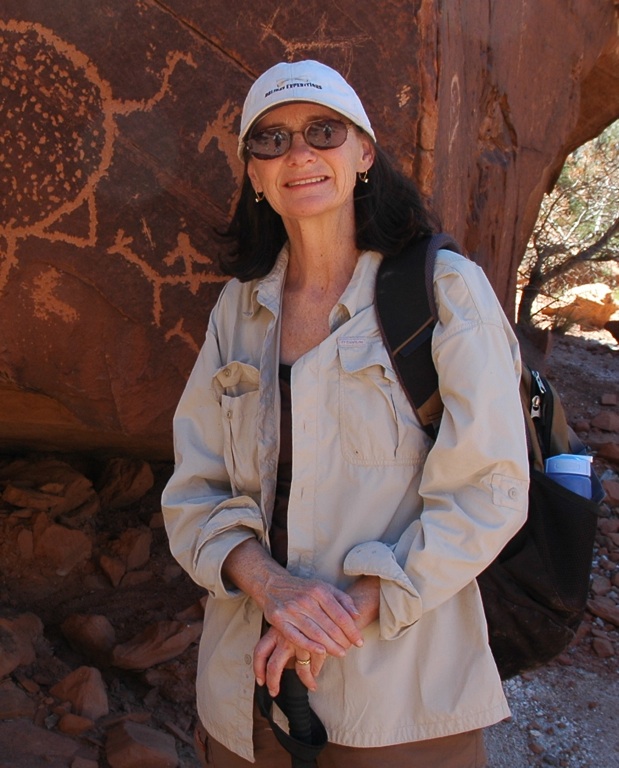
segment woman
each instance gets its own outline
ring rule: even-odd
[[[377,325],[372,300],[378,264],[434,228],[413,185],[394,170],[376,144],[371,124],[355,92],[337,72],[317,62],[280,63],[259,77],[248,94],[242,114],[238,153],[247,166],[244,186],[230,232],[236,246],[222,267],[237,278],[227,283],[211,315],[206,341],[174,417],[176,467],[162,500],[172,552],[195,581],[209,591],[198,669],[198,711],[207,733],[207,758],[213,766],[289,765],[289,759],[254,708],[255,683],[276,696],[284,669],[292,667],[310,692],[311,705],[325,725],[329,740],[318,766],[429,766],[477,768],[486,764],[480,730],[510,714],[487,640],[483,610],[475,579],[523,523],[527,502],[527,459],[518,389],[520,364],[516,340],[484,275],[473,263],[449,251],[439,251],[433,282],[440,316],[432,344],[445,409],[437,439],[431,447],[397,381]]]

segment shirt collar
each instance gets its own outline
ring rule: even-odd
[[[286,243],[281,250],[272,269],[266,276],[255,281],[251,289],[248,293],[248,303],[244,310],[245,315],[251,317],[257,312],[260,306],[264,306],[277,316],[280,308],[284,280],[288,264],[289,256],[288,244]]]
[[[339,326],[373,303],[376,276],[382,257],[379,253],[372,251],[363,251],[359,257],[351,280],[331,312],[329,320],[331,332]],[[284,281],[289,259],[289,248],[287,242],[280,251],[273,268],[265,277],[256,281],[248,297],[248,305],[243,313],[252,317],[261,305],[266,307],[277,316],[279,312]]]
[[[351,279],[339,300],[331,312],[329,320],[331,332],[358,313],[373,304],[374,298],[376,276],[382,257],[379,253],[372,251],[364,251],[360,255]]]

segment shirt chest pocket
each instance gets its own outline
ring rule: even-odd
[[[341,443],[344,459],[352,464],[365,465],[393,465],[414,464],[423,460],[427,452],[427,440],[397,379],[387,352],[379,338],[348,338],[338,339],[338,351],[340,363],[339,388],[339,411]]]
[[[259,492],[260,488],[258,468],[258,448],[257,433],[260,375],[258,369],[249,364],[233,361],[217,371],[213,378],[213,389],[221,406],[225,466],[229,475],[234,492],[239,494]]]

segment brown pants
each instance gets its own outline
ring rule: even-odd
[[[456,735],[387,747],[367,748],[354,748],[329,743],[320,754],[317,762],[318,768],[484,768],[487,761],[482,730],[476,730]],[[210,768],[247,768],[252,765],[258,768],[290,768],[290,756],[277,741],[267,721],[256,712],[254,723],[254,745],[256,762],[252,764],[229,750],[206,734],[200,726],[196,739],[197,748],[202,764]]]

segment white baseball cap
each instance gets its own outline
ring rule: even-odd
[[[359,98],[354,90],[338,72],[324,64],[311,60],[290,63],[284,62],[276,64],[261,75],[253,84],[247,96],[243,107],[238,147],[238,155],[243,161],[245,141],[249,131],[259,118],[274,107],[293,102],[309,102],[328,107],[339,113],[364,130],[375,141],[375,135],[367,115]]]

